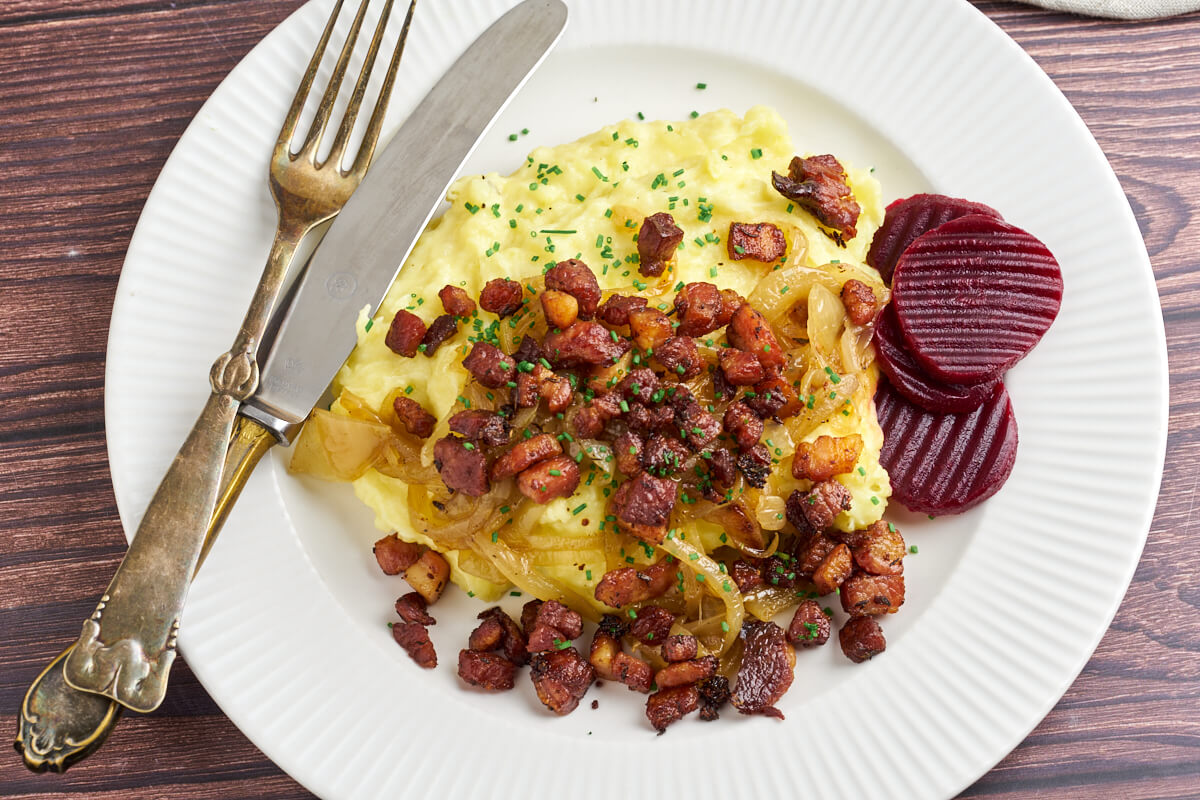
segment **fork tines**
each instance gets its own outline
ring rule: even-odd
[[[318,164],[318,153],[371,0],[362,0],[352,22],[331,77],[298,151],[290,152],[291,142],[326,48],[342,9],[343,0],[336,0],[335,4],[287,114],[276,145],[277,157],[286,149],[291,159],[303,158],[318,166],[330,163],[346,173],[364,173],[373,155],[414,14],[416,0],[411,1],[380,91],[357,154],[349,170],[342,170],[341,166],[374,66],[395,0],[385,0],[362,67],[328,155]]]

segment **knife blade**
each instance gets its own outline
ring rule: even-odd
[[[290,443],[358,341],[354,323],[364,306],[373,314],[462,166],[496,118],[561,37],[569,13],[561,0],[526,0],[493,23],[455,63],[405,121],[333,223],[299,281],[278,325],[270,352],[261,366],[259,389],[238,412],[270,430],[284,444]]]

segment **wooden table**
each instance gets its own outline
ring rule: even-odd
[[[11,736],[20,699],[36,672],[74,637],[125,548],[108,475],[102,402],[106,331],[123,256],[144,201],[166,157],[203,101],[247,51],[296,7],[300,0],[8,0],[0,5],[0,410],[0,729]],[[971,798],[1200,797],[1200,520],[1193,521],[1200,437],[1200,227],[1188,224],[1200,208],[1200,13],[1156,22],[1126,23],[1060,15],[1009,3],[975,2],[1038,60],[1081,113],[1119,176],[1145,237],[1162,298],[1171,364],[1171,435],[1161,498],[1140,566],[1116,619],[1077,682],[1025,742],[962,796]],[[0,796],[122,798],[290,798],[311,796],[259,752],[219,710],[183,663],[177,664],[165,705],[152,716],[127,715],[102,751],[63,776],[28,774],[14,755],[0,757]],[[1021,164],[997,165],[1020,180]]]

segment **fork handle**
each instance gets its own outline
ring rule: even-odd
[[[191,579],[203,554],[206,533],[216,508],[224,461],[238,407],[257,389],[259,374],[256,352],[295,249],[314,223],[286,224],[291,217],[283,214],[262,275],[232,349],[216,359],[210,372],[211,395],[152,498],[128,551],[63,666],[66,682],[77,689],[105,695],[134,710],[146,713],[157,708],[165,695],[168,673],[174,660],[180,619]]]
[[[36,772],[49,770],[61,773],[88,756],[101,746],[119,720],[122,705],[107,697],[78,690],[64,682],[63,662],[76,649],[73,644],[53,660],[32,683],[23,699],[18,717],[18,733],[14,743],[28,768]],[[198,571],[254,466],[277,440],[269,430],[246,417],[238,417],[227,451],[215,510],[208,527],[197,566]]]
[[[146,713],[158,707],[165,694],[168,673],[176,655],[176,639],[184,602],[216,502],[224,452],[230,436],[240,399],[238,390],[257,374],[256,368],[247,368],[245,358],[226,359],[225,355],[215,363],[211,376],[213,392],[150,502],[129,549],[64,664],[65,680],[75,688],[105,695],[134,710]]]

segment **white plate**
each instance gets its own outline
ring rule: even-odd
[[[1126,588],[1149,527],[1163,464],[1167,394],[1165,340],[1150,266],[1130,209],[1103,155],[1067,101],[1021,49],[968,3],[952,0],[924,3],[920,16],[898,1],[576,0],[565,40],[488,135],[467,169],[509,171],[533,145],[559,143],[637,113],[668,119],[721,106],[775,105],[790,123],[797,147],[875,166],[888,199],[929,189],[986,202],[1044,239],[1062,262],[1066,289],[1061,315],[1037,350],[1008,375],[1022,441],[1008,486],[980,508],[955,519],[899,518],[921,554],[908,560],[909,602],[886,626],[889,651],[866,665],[853,666],[831,645],[799,656],[796,685],[781,703],[786,722],[727,714],[717,725],[688,720],[656,739],[642,717],[642,698],[613,685],[592,693],[602,704],[558,720],[540,710],[527,682],[503,696],[484,696],[461,689],[452,668],[476,608],[456,591],[440,606],[434,636],[444,666],[422,672],[392,642],[385,623],[403,586],[378,574],[368,547],[378,534],[347,488],[289,479],[278,451],[255,473],[192,593],[181,636],[187,659],[218,703],[261,749],[313,792],[330,799],[387,796],[597,797],[651,791],[667,774],[680,797],[768,796],[811,786],[819,796],[949,797],[985,773],[1031,730],[1069,686],[1102,636]],[[270,145],[330,5],[324,0],[301,8],[251,52],[207,102],[176,147],[146,205],[121,276],[109,340],[106,415],[113,482],[126,531],[134,530],[150,494],[204,400],[209,363],[230,344],[270,241],[275,217],[264,179]],[[511,0],[421,4],[389,124],[394,126],[457,55]],[[514,144],[507,134],[528,127],[531,133]]]

